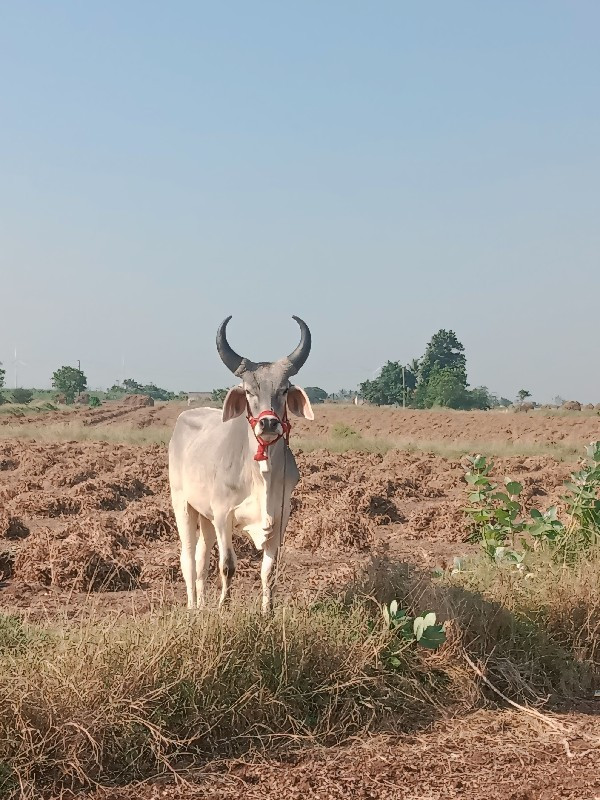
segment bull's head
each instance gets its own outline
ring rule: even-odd
[[[250,415],[256,418],[263,412],[274,411],[276,415],[266,415],[261,417],[255,428],[255,433],[265,440],[275,439],[283,433],[280,421],[284,418],[286,406],[294,414],[313,421],[314,415],[308,397],[302,388],[292,385],[288,379],[297,373],[307,359],[311,348],[311,335],[308,326],[299,318],[294,316],[301,330],[301,340],[296,349],[287,357],[275,362],[253,362],[237,354],[230,346],[226,337],[226,328],[231,316],[224,320],[217,333],[217,349],[222,360],[231,372],[241,379],[242,383],[229,391],[225,399],[223,409],[223,418],[224,422],[250,411]]]

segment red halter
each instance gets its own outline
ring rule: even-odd
[[[268,461],[268,456],[267,449],[282,438],[285,438],[286,444],[289,444],[289,437],[291,429],[291,425],[287,416],[287,405],[285,408],[283,418],[280,419],[278,415],[272,410],[267,410],[262,412],[256,417],[252,417],[249,405],[247,402],[247,419],[253,431],[260,420],[266,416],[271,416],[277,419],[282,428],[282,433],[271,441],[267,442],[261,436],[254,433],[256,439],[258,443],[257,451],[254,457],[254,461]]]

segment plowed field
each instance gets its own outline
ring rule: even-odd
[[[39,620],[67,611],[68,615],[142,613],[161,603],[183,603],[185,593],[179,570],[178,540],[168,494],[167,455],[164,444],[127,444],[128,431],[163,430],[166,437],[183,405],[170,404],[143,409],[116,404],[99,408],[2,418],[0,445],[0,607]],[[130,798],[281,798],[511,798],[518,800],[566,798],[589,800],[600,798],[600,750],[582,746],[568,757],[560,740],[518,713],[493,708],[456,720],[444,720],[416,735],[365,740],[341,749],[291,757],[287,762],[225,763],[183,788],[164,782],[99,792],[93,797],[111,800]],[[382,555],[419,566],[443,567],[475,547],[465,543],[463,457],[446,457],[404,446],[384,452],[337,452],[315,448],[314,444],[297,455],[301,476],[287,533],[284,568],[278,588],[279,596],[313,599],[327,589],[343,587],[357,572]],[[585,443],[600,437],[600,418],[595,414],[544,415],[497,412],[448,413],[329,406],[316,408],[316,422],[295,421],[293,437],[329,442],[343,424],[358,436],[393,443],[435,444],[478,443],[527,452],[497,459],[496,472],[523,482],[525,503],[541,508],[560,503],[561,486],[574,464],[554,458],[552,448],[563,444],[581,451]],[[234,596],[259,596],[259,555],[240,537],[234,542],[240,560]],[[120,425],[124,442],[93,440],[104,436],[87,433],[82,441],[63,441],[66,431],[105,431]],[[571,712],[570,718],[600,738],[599,719],[589,712]],[[55,442],[47,432],[62,429]]]

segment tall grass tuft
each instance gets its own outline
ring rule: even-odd
[[[73,790],[95,784],[136,780],[212,759],[237,755],[250,749],[277,750],[280,746],[309,741],[336,744],[393,714],[397,724],[408,724],[426,700],[427,692],[414,680],[419,668],[419,654],[405,646],[403,669],[387,670],[381,660],[394,634],[369,616],[364,605],[333,602],[310,608],[282,608],[274,619],[266,621],[257,614],[243,610],[225,614],[210,612],[190,616],[178,611],[163,612],[155,618],[118,623],[100,619],[46,629],[12,623],[0,627],[0,796],[37,796],[44,791]]]

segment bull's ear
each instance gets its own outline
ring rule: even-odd
[[[314,414],[309,399],[304,390],[300,387],[294,386],[290,386],[287,395],[287,401],[290,411],[297,416],[303,417],[309,420],[314,420]]]
[[[241,415],[246,411],[246,397],[244,388],[240,385],[230,389],[224,401],[222,415],[223,422],[225,422]]]

